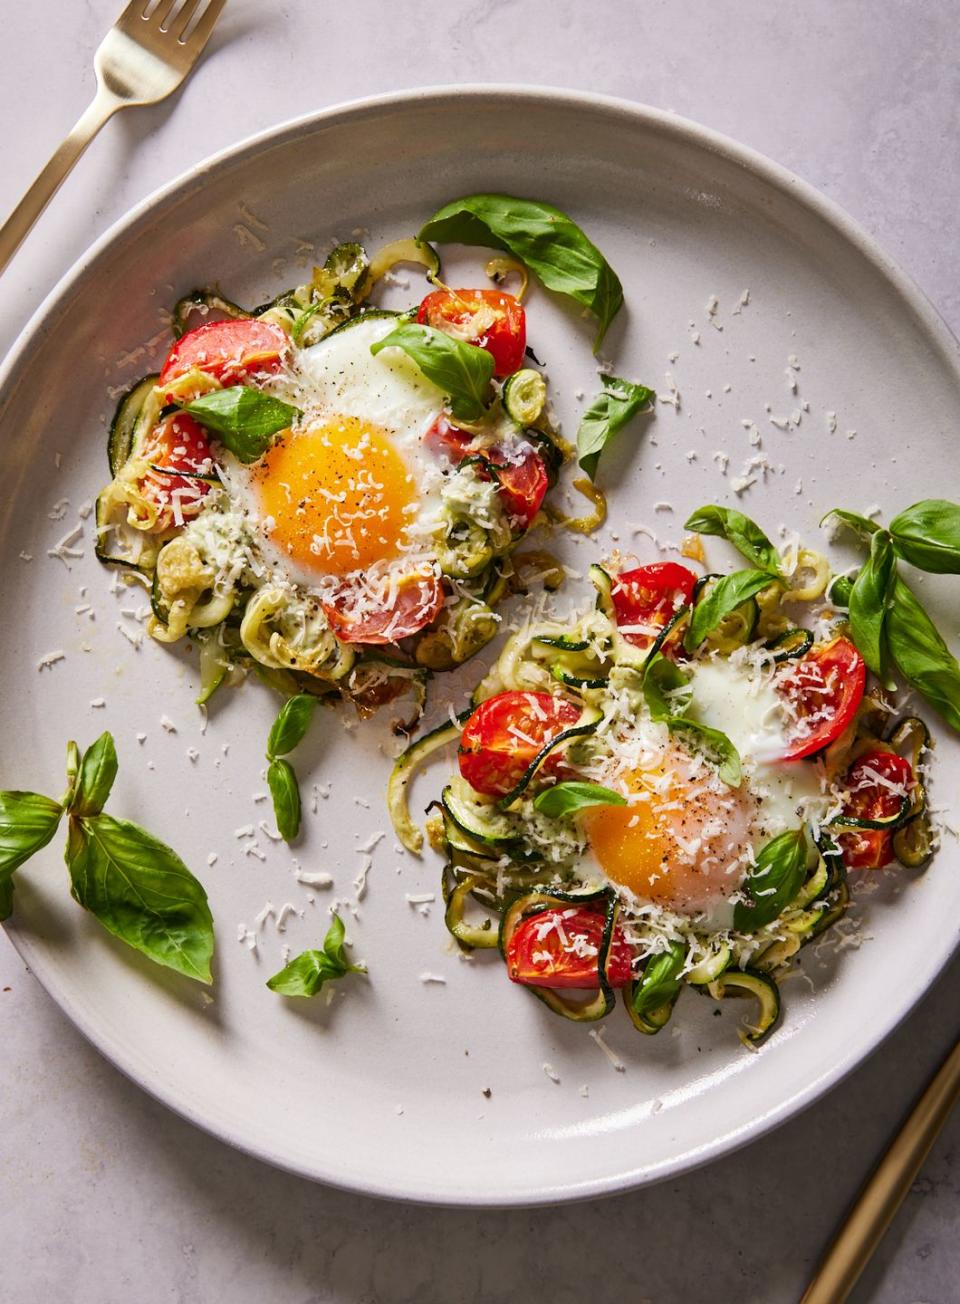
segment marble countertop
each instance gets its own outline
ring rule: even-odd
[[[196,1130],[133,1087],[80,1038],[0,937],[0,1006],[4,1043],[0,1074],[4,1137],[0,1157],[3,1298],[49,1304],[128,1304],[141,1301],[330,1304],[544,1301],[572,1304],[579,1300],[788,1302],[797,1299],[827,1238],[910,1103],[953,1042],[960,1024],[960,959],[955,960],[904,1026],[835,1091],[780,1130],[714,1166],[650,1189],[591,1204],[517,1212],[422,1209],[338,1193],[271,1169]],[[477,0],[354,1],[341,9],[307,0],[230,0],[205,64],[175,100],[114,119],[92,147],[6,274],[0,310],[0,347],[7,347],[42,297],[91,241],[147,193],[215,150],[289,117],[374,92],[457,80],[551,84],[612,93],[676,111],[751,145],[800,174],[848,209],[918,281],[955,331],[960,328],[960,273],[955,264],[960,116],[960,50],[951,0],[876,7],[857,0],[775,4],[762,0],[633,0]],[[13,205],[93,94],[92,55],[120,0],[34,0],[4,16],[7,57],[0,98],[4,135],[0,214]],[[853,1297],[857,1304],[953,1304],[960,1279],[960,1117],[952,1119]]]

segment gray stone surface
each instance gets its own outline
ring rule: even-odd
[[[797,1299],[820,1250],[871,1164],[960,1028],[960,962],[955,961],[908,1022],[844,1084],[784,1128],[719,1164],[654,1188],[590,1205],[525,1212],[439,1211],[385,1204],[311,1185],[228,1149],[175,1117],[132,1086],[85,1044],[0,939],[1,1086],[4,1143],[0,1149],[0,1296],[47,1304],[232,1303],[345,1304],[385,1301],[573,1304],[581,1300],[779,1304]],[[914,276],[955,329],[960,325],[960,274],[955,267],[960,123],[960,66],[955,8],[949,0],[809,0],[799,5],[766,0],[439,0],[354,0],[340,8],[310,0],[231,0],[211,56],[177,101],[118,118],[96,142],[4,278],[0,312],[0,348],[8,345],[35,306],[80,252],[127,208],[203,156],[265,126],[330,103],[392,88],[462,80],[553,84],[609,92],[674,110],[750,144],[798,172],[848,208]],[[0,213],[12,205],[83,107],[92,87],[91,56],[120,0],[34,0],[6,11]],[[951,1304],[960,1299],[960,1122],[949,1125],[855,1295],[856,1304]]]

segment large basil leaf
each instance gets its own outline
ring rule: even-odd
[[[742,765],[738,750],[729,737],[721,731],[707,726],[686,716],[669,721],[670,731],[691,740],[696,749],[704,753],[716,764],[718,776],[727,785],[735,788],[740,786],[742,779]]]
[[[598,349],[608,328],[623,303],[623,285],[598,249],[566,214],[549,204],[500,194],[476,194],[453,201],[439,210],[421,229],[418,239],[486,246],[505,250],[524,262],[547,288],[565,295],[590,310],[598,318],[599,327],[594,349]]]
[[[63,811],[60,804],[43,795],[21,791],[0,791],[0,920],[8,918],[12,910],[13,890],[13,874],[19,867],[50,842],[58,827]]]
[[[585,809],[596,806],[626,805],[626,800],[620,793],[598,784],[581,781],[565,781],[546,789],[538,795],[534,802],[535,808],[543,814],[551,818],[570,817]]]
[[[272,990],[286,996],[307,997],[315,995],[327,981],[338,979],[348,973],[366,973],[364,965],[351,964],[346,957],[344,945],[344,926],[339,916],[335,913],[325,938],[322,950],[308,950],[295,957],[280,971],[269,979],[266,985]]]
[[[593,400],[582,416],[577,435],[578,463],[588,476],[593,480],[600,456],[611,439],[637,414],[648,407],[655,397],[654,391],[644,386],[614,376],[604,377],[602,390]]]
[[[91,912],[108,931],[155,962],[204,983],[211,982],[210,962],[214,943],[212,918],[204,889],[172,849],[132,822],[102,814],[86,817],[71,817],[66,856],[74,896],[80,905]]]
[[[891,522],[889,528],[897,553],[908,562],[927,572],[960,574],[960,505],[944,500],[935,499],[918,502],[896,516]]]
[[[743,890],[750,902],[737,902],[734,912],[734,928],[740,931],[752,932],[776,919],[797,895],[806,875],[810,852],[806,833],[801,829],[782,833],[763,847],[743,885]]]
[[[960,666],[924,609],[906,583],[898,578],[895,582],[893,597],[886,620],[887,645],[891,656],[901,674],[943,717],[953,729],[960,731]]]
[[[250,386],[236,386],[210,392],[185,405],[184,410],[217,436],[220,442],[243,463],[251,463],[259,459],[269,447],[275,434],[293,424],[300,414],[297,408]]]
[[[641,978],[635,987],[632,1001],[634,1010],[639,1016],[644,1016],[676,999],[682,983],[682,973],[686,955],[686,948],[682,943],[674,941],[669,944],[668,950],[650,958],[647,962]]]
[[[690,653],[695,652],[707,634],[719,624],[725,616],[773,582],[771,575],[767,570],[748,569],[731,573],[713,583],[695,605],[684,639],[685,650]]]
[[[822,518],[821,525],[832,516],[853,531],[863,541],[868,542],[873,534],[877,532],[881,527],[875,522],[858,514],[849,511],[838,509],[833,509]]]
[[[487,350],[459,340],[429,326],[406,322],[372,345],[370,351],[375,355],[385,348],[398,347],[408,354],[427,378],[448,397],[453,418],[475,422],[483,415],[488,397],[494,362],[493,357]]]
[[[849,619],[853,640],[870,670],[882,680],[887,678],[884,631],[888,609],[893,596],[896,573],[896,564],[890,535],[881,529],[872,536],[869,559],[859,572],[850,592],[849,605]]]
[[[309,727],[318,699],[310,694],[298,694],[289,698],[283,705],[270,731],[267,744],[267,759],[271,760],[289,753],[295,749],[304,738]]]
[[[267,779],[272,798],[277,827],[282,838],[289,843],[298,836],[301,822],[301,798],[296,774],[289,762],[283,759],[273,759],[269,764],[267,771]]]
[[[105,804],[117,775],[118,761],[114,740],[109,732],[105,732],[84,753],[70,803],[70,814],[85,815],[99,814]]]
[[[731,543],[754,567],[770,572],[774,576],[781,577],[781,560],[777,549],[757,524],[738,510],[717,505],[705,505],[692,514],[685,523],[685,529],[701,534],[720,537]]]

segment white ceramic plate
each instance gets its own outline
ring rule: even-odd
[[[616,1072],[584,1029],[564,1023],[506,981],[496,959],[452,955],[438,906],[424,917],[404,896],[437,889],[439,862],[395,855],[391,834],[379,845],[352,934],[371,976],[341,983],[333,1005],[281,1000],[263,987],[287,942],[295,952],[322,940],[330,899],[354,897],[359,844],[386,825],[387,719],[347,731],[331,712],[297,760],[304,779],[332,784],[297,856],[306,868],[335,874],[334,891],[311,895],[294,878],[289,852],[260,836],[266,861],[245,854],[233,830],[269,815],[251,796],[262,789],[262,747],[277,702],[252,682],[217,705],[202,736],[190,659],[148,641],[136,652],[119,628],[135,629],[136,594],[115,595],[92,554],[90,518],[69,562],[47,556],[107,477],[103,436],[114,403],[108,394],[158,363],[167,338],[160,312],[194,285],[215,282],[241,302],[257,303],[300,277],[315,245],[368,228],[368,246],[412,232],[444,200],[488,188],[552,200],[581,222],[623,277],[627,303],[604,348],[619,372],[680,393],[637,438],[623,437],[602,470],[612,490],[609,529],[568,554],[580,570],[615,543],[651,559],[656,548],[637,525],[676,541],[685,511],[705,501],[736,501],[771,531],[784,522],[816,541],[818,518],[830,505],[898,507],[928,495],[958,496],[954,442],[960,419],[957,347],[922,296],[846,217],[794,177],[741,147],[672,117],[620,102],[567,94],[488,88],[430,91],[370,101],[297,122],[224,154],[154,197],[106,235],[41,308],[4,368],[0,417],[0,582],[5,614],[0,661],[2,785],[61,791],[64,741],[114,730],[122,763],[112,807],[169,839],[207,883],[219,929],[215,997],[150,967],[107,936],[70,901],[58,845],[22,871],[10,936],[36,975],[80,1029],[131,1078],[199,1125],[269,1161],[345,1187],[416,1200],[482,1204],[542,1202],[621,1190],[712,1159],[796,1113],[872,1050],[930,984],[958,941],[960,882],[952,839],[921,879],[888,875],[866,906],[867,945],[807,965],[815,984],[787,983],[783,1025],[757,1055],[742,1049],[734,1032],[740,1008],[685,995],[668,1030],[653,1040],[635,1035],[621,1009],[607,1021],[607,1037],[626,1067]],[[530,300],[531,342],[548,365],[560,415],[574,429],[577,391],[597,388],[587,324],[536,292]],[[236,939],[267,902],[298,907],[281,934],[269,920],[255,954]],[[730,483],[757,451],[743,422],[755,421],[772,469],[737,501]],[[944,804],[957,788],[960,748],[940,731],[936,793]],[[432,711],[443,713],[455,687],[437,682]],[[39,658],[56,650],[65,658],[38,672]],[[924,584],[933,606],[950,587]],[[477,257],[450,266],[476,276]],[[730,455],[726,478],[714,456]]]

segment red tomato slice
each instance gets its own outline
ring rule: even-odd
[[[424,446],[435,456],[447,458],[452,464],[457,465],[466,457],[470,455],[475,436],[453,425],[445,415],[441,413],[423,437]]]
[[[282,329],[270,322],[257,319],[240,319],[205,323],[181,337],[170,349],[160,374],[159,385],[169,384],[195,367],[214,378],[226,386],[243,383],[253,373],[271,373],[278,370],[288,345],[288,338]]]
[[[777,679],[775,687],[795,722],[794,740],[782,760],[795,760],[811,755],[834,741],[852,721],[863,696],[866,680],[866,665],[851,640],[841,637],[815,647],[796,662],[787,662]]]
[[[431,570],[419,569],[401,578],[393,602],[381,609],[367,610],[369,603],[355,583],[345,584],[334,598],[321,604],[336,637],[346,643],[383,645],[396,643],[422,629],[436,618],[444,604],[444,591],[441,579]]]
[[[442,289],[431,293],[421,302],[417,322],[457,336],[488,351],[494,357],[494,374],[500,378],[510,375],[522,366],[526,344],[525,310],[514,296],[497,290],[483,289]]]
[[[547,742],[577,722],[581,712],[573,704],[547,693],[537,692],[507,691],[486,700],[471,715],[461,735],[458,760],[461,775],[479,793],[490,796],[504,796],[514,788],[538,753]],[[562,756],[548,758],[543,769],[548,774],[554,774],[562,763]]]
[[[618,575],[613,582],[612,597],[618,628],[626,640],[641,649],[650,648],[660,631],[680,608],[690,603],[697,577],[691,570],[677,563],[661,562],[636,568]],[[666,640],[671,652],[680,645],[672,636]]]
[[[882,750],[873,750],[858,758],[847,772],[844,782],[848,795],[844,803],[844,813],[853,818],[874,820],[890,818],[898,814],[904,795],[909,795],[914,781],[913,771],[909,762],[895,753]],[[851,869],[869,869],[882,868],[894,860],[892,830],[856,830],[840,835],[839,841],[846,866]],[[896,791],[886,785],[894,785]]]
[[[540,508],[549,485],[547,469],[543,459],[535,449],[530,447],[525,450],[521,462],[495,463],[491,468],[498,482],[500,496],[508,515],[524,530],[528,529]]]
[[[552,908],[523,919],[513,933],[507,946],[506,960],[509,979],[520,984],[558,989],[589,989],[598,987],[598,961],[605,923],[604,915],[588,908],[571,906],[567,908]],[[613,987],[624,987],[631,979],[631,952],[621,929],[615,927],[606,967],[607,982]]]
[[[145,472],[139,486],[142,493],[161,510],[153,529],[157,531],[170,528],[197,514],[212,486],[196,476],[212,474],[212,453],[207,431],[188,414],[174,413],[160,421],[143,444],[142,456],[151,463],[151,469]],[[174,472],[188,472],[185,476]]]

